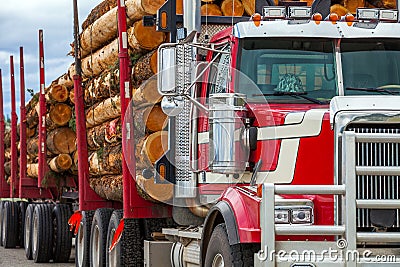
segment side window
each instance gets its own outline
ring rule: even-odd
[[[209,83],[208,88],[209,94],[219,93],[223,93],[227,92],[228,85],[230,80],[229,79],[230,58],[230,54],[223,54],[214,52],[213,57],[217,57],[210,69],[209,76],[209,80],[208,78]],[[228,46],[222,51],[230,52],[230,47]]]

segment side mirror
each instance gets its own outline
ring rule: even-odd
[[[158,51],[158,68],[159,72],[158,77],[158,90],[161,95],[166,96],[173,96],[177,94],[176,89],[176,46],[167,45],[161,46]]]

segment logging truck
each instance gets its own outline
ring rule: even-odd
[[[9,185],[5,179],[0,180],[0,197],[29,199],[21,202],[5,200],[0,203],[1,242],[4,247],[24,246],[27,258],[39,262],[63,262],[69,259],[73,234],[68,230],[67,223],[75,233],[75,266],[326,266],[399,266],[400,183],[400,27],[397,10],[351,5],[345,10],[324,0],[315,0],[309,8],[306,2],[241,1],[225,0],[201,5],[199,0],[188,0],[180,1],[119,0],[112,7],[108,0],[92,12],[97,15],[105,8],[104,17],[114,19],[118,15],[118,25],[106,25],[99,19],[84,23],[86,29],[79,37],[76,17],[74,54],[76,61],[56,83],[75,87],[69,94],[57,86],[44,87],[43,33],[39,31],[41,79],[40,90],[36,104],[25,106],[23,76],[23,60],[21,48],[21,84],[20,159],[18,180],[17,127],[14,101],[10,139]],[[75,106],[76,144],[68,144],[73,135],[62,119],[50,115],[50,111],[68,113],[68,108],[52,103],[57,95]],[[158,52],[144,53],[149,50],[135,33],[144,32],[146,27],[155,30],[146,36],[165,41],[167,32],[172,43],[157,44]],[[38,136],[26,144],[29,121],[35,109],[38,119]],[[73,161],[76,176],[58,177],[55,173]],[[26,164],[26,154],[39,156],[36,163]],[[106,73],[105,68],[118,57],[118,67]],[[4,177],[4,153],[0,152],[0,176]],[[0,116],[0,133],[4,133],[4,118]],[[98,39],[94,40],[90,32],[101,32]],[[391,6],[392,2],[376,3],[380,7]],[[4,138],[0,138],[0,150],[4,148]],[[242,18],[244,10],[251,16]],[[55,141],[64,137],[67,143]],[[117,81],[119,90],[112,85]]]

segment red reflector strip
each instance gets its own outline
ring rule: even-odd
[[[69,227],[70,225],[70,231],[73,231],[75,228],[74,234],[76,235],[78,232],[80,224],[82,219],[82,215],[81,211],[77,211],[69,218],[68,223]]]
[[[110,252],[114,249],[119,242],[122,236],[123,231],[124,227],[124,220],[122,219],[119,224],[115,231],[112,241],[110,246],[109,251]]]

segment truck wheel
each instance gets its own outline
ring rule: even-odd
[[[242,244],[230,245],[229,242],[225,224],[221,223],[215,227],[211,236],[207,249],[206,255],[205,262],[204,266],[216,267],[223,266],[248,267],[253,266],[254,262],[254,254],[257,250],[257,244]]]
[[[90,245],[90,267],[99,267],[106,266],[106,252],[107,234],[108,226],[113,209],[107,208],[100,208],[102,209],[97,209],[94,215],[91,228]]]
[[[3,229],[3,208],[6,201],[0,201],[0,246],[3,246],[2,229]]]
[[[82,219],[80,223],[78,233],[75,239],[76,258],[75,261],[77,267],[85,267],[89,266],[89,258],[90,240],[90,236],[92,220],[94,213],[94,211],[82,211]]]
[[[25,224],[25,215],[28,204],[28,203],[24,201],[20,201],[19,204],[19,216],[18,220],[19,226],[19,246],[20,248],[24,248],[24,242]]]
[[[143,229],[142,222],[140,219],[124,219],[124,232],[122,238],[122,260],[123,266],[128,266],[139,267],[143,266],[144,251],[143,244],[144,240],[144,236],[141,229]]]
[[[19,205],[15,202],[6,202],[3,207],[3,215],[2,236],[3,244],[5,248],[15,248],[18,242],[18,215]]]
[[[115,232],[120,222],[120,221],[123,217],[123,210],[115,210],[112,214],[110,220],[107,233],[106,254],[106,265],[107,267],[111,267],[118,266],[123,267],[122,262],[121,246],[122,240],[116,245],[112,252],[108,253],[108,250],[111,245],[112,240],[114,237]]]
[[[24,246],[26,258],[29,260],[33,260],[32,247],[32,230],[33,226],[32,222],[33,214],[35,208],[35,204],[29,204],[26,210],[25,215],[24,237]]]
[[[53,209],[52,213],[52,217],[54,229],[53,242],[53,262],[68,262],[71,254],[72,240],[72,233],[69,229],[68,224],[68,220],[72,213],[71,209],[69,205],[61,204],[57,204]]]
[[[32,247],[33,259],[35,263],[42,263],[49,262],[52,256],[53,233],[52,216],[52,205],[46,204],[38,204],[35,208],[32,219],[33,219]]]

